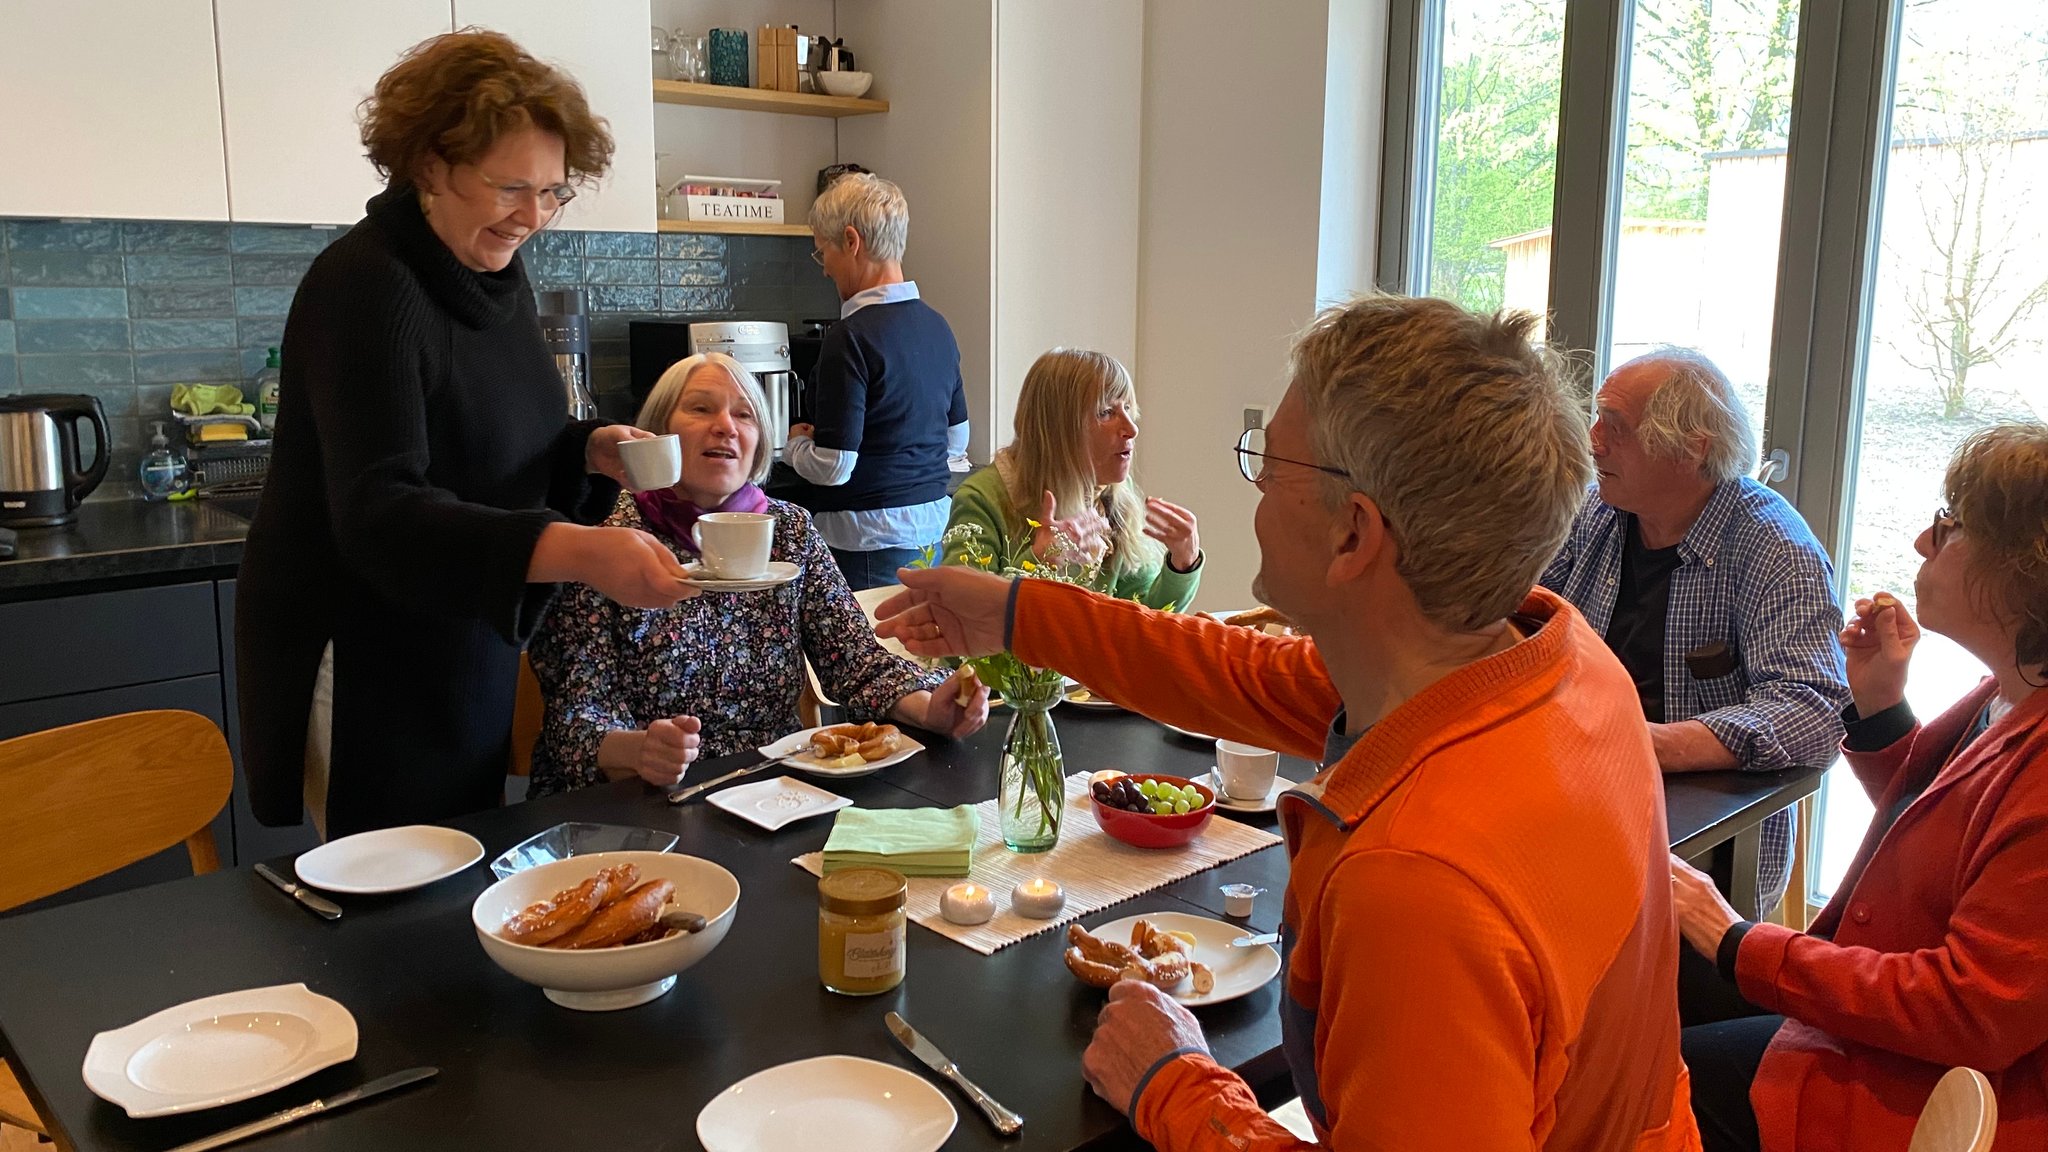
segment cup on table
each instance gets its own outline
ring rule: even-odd
[[[713,512],[700,516],[692,528],[692,537],[697,546],[705,568],[712,576],[722,579],[753,579],[764,575],[768,569],[775,526],[775,516],[763,513]]]
[[[681,473],[681,452],[679,435],[669,434],[654,437],[620,441],[618,445],[619,456],[626,475],[626,487],[634,492],[651,491],[673,486],[679,482]]]
[[[1216,743],[1219,777],[1224,793],[1232,799],[1252,801],[1262,800],[1271,789],[1277,774],[1278,752],[1236,742],[1218,739]]]

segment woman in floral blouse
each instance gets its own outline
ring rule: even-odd
[[[760,592],[706,594],[657,611],[625,608],[583,584],[565,586],[529,649],[545,702],[544,724],[534,753],[530,794],[541,795],[636,776],[664,789],[679,783],[689,762],[763,745],[800,727],[796,709],[808,658],[826,692],[855,720],[886,719],[960,737],[978,730],[988,719],[988,689],[978,685],[966,706],[957,703],[958,677],[925,670],[882,649],[805,509],[766,496],[757,485],[768,471],[772,452],[758,420],[768,409],[753,375],[728,356],[708,353],[681,361],[661,376],[638,416],[639,427],[681,437],[682,478],[674,488],[622,496],[606,524],[646,530],[684,560],[696,558],[690,530],[699,515],[713,511],[770,513],[778,519],[771,556],[800,566],[797,579]]]

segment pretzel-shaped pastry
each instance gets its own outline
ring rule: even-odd
[[[546,946],[583,926],[607,904],[634,886],[638,880],[637,866],[622,864],[601,870],[575,887],[557,892],[553,897],[533,904],[508,919],[500,928],[499,935],[510,942],[532,946]]]

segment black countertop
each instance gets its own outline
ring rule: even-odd
[[[232,501],[206,500],[160,503],[137,500],[90,501],[79,507],[77,521],[66,526],[16,529],[16,555],[12,560],[0,560],[0,600],[25,598],[79,585],[192,578],[232,570],[239,564],[249,523],[239,512],[253,512],[253,499],[243,498]]]

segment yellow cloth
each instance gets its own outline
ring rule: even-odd
[[[239,387],[232,385],[213,385],[180,383],[173,386],[170,405],[173,411],[190,416],[219,415],[255,415],[255,406],[243,401],[243,395]]]

